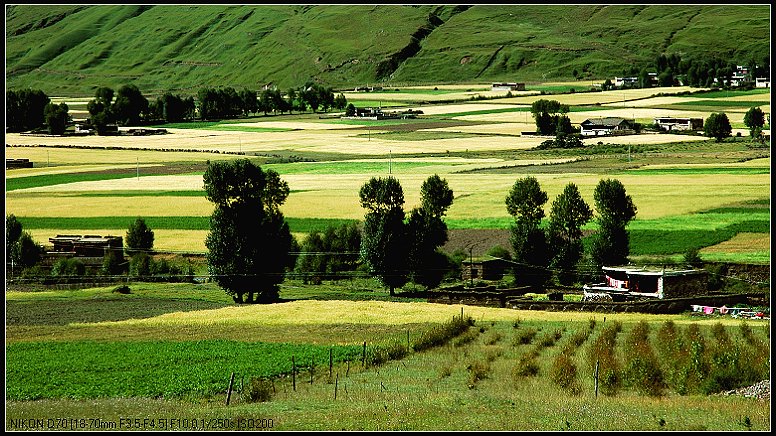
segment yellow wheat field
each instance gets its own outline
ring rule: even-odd
[[[541,99],[555,100],[567,105],[593,105],[597,103],[601,104],[619,102],[655,96],[661,93],[674,94],[687,91],[689,92],[701,90],[699,88],[681,87],[663,87],[661,88],[652,88],[638,89],[618,90],[569,94],[547,95],[537,95],[525,97],[524,96],[504,99],[499,99],[499,103],[531,104],[535,101]]]
[[[490,110],[501,109],[512,109],[529,106],[523,105],[508,104],[496,103],[463,103],[459,104],[450,104],[427,106],[418,106],[411,109],[422,110],[424,115],[442,115],[451,113],[455,113]]]
[[[182,162],[214,160],[236,158],[240,156],[201,152],[169,152],[154,150],[142,150],[120,149],[109,150],[99,149],[85,149],[42,147],[11,147],[5,146],[6,158],[27,158],[34,162],[36,167],[68,165],[67,169],[73,172],[77,169],[73,166],[101,164],[119,165],[124,164],[129,164],[145,166],[151,164],[157,164],[173,162]],[[6,172],[6,177],[25,171],[37,170],[38,168],[32,169],[20,169]],[[68,144],[83,145],[74,138],[68,138]],[[5,138],[8,143],[18,144],[18,142],[10,142],[14,137],[9,133]],[[47,143],[54,144],[54,140]],[[31,141],[36,144],[40,141]],[[145,142],[145,147],[150,143]]]
[[[627,135],[619,136],[606,136],[585,138],[582,140],[585,145],[597,144],[599,141],[605,144],[622,145],[636,145],[641,144],[645,145],[662,144],[677,142],[707,141],[709,138],[702,136],[695,136],[672,134],[656,134]]]
[[[206,250],[205,245],[205,241],[208,231],[204,230],[152,229],[154,233],[154,248],[161,251],[170,252],[191,252],[204,253]],[[32,229],[28,230],[34,240],[49,246],[49,238],[64,234],[73,235],[97,235],[106,236],[106,235],[126,237],[126,233],[130,223],[129,221],[126,227],[122,228],[106,229],[70,229],[66,230],[56,229]]]
[[[770,235],[765,233],[740,233],[730,239],[715,245],[707,247],[700,250],[700,254],[717,253],[743,253],[769,251],[771,247],[770,244]]]
[[[770,191],[770,174],[737,175],[733,174],[653,175],[620,174],[615,177],[623,183],[639,209],[638,217],[646,219],[685,214],[736,202],[757,199],[768,195]],[[209,216],[213,207],[204,197],[81,197],[76,201],[71,197],[56,197],[25,196],[24,192],[14,191],[6,195],[6,210],[19,216],[40,216],[85,217],[110,215],[121,216]],[[312,218],[339,218],[362,219],[364,214],[358,199],[359,188],[373,176],[388,176],[387,171],[383,174],[297,174],[281,175],[292,191],[281,210],[289,217]],[[468,218],[508,217],[503,201],[514,182],[522,174],[442,174],[457,197],[447,215],[451,219]],[[202,176],[151,176],[141,179],[138,185],[127,184],[130,179],[93,182],[81,182],[53,187],[31,188],[26,192],[72,192],[76,189],[102,191],[136,189],[191,190],[202,188]],[[593,204],[592,194],[596,184],[605,176],[589,174],[567,174],[537,174],[537,178],[550,199],[545,209],[570,181],[577,184],[583,197],[589,204]],[[421,183],[431,174],[408,173],[391,174],[400,181],[404,190],[407,211],[418,204]],[[154,184],[142,179],[155,179],[160,181]]]
[[[601,322],[604,315],[594,313],[527,311],[513,309],[411,302],[353,301],[327,301],[305,300],[265,305],[231,306],[217,309],[169,313],[150,318],[92,323],[71,323],[70,327],[115,326],[146,326],[150,327],[175,326],[207,327],[212,326],[232,326],[236,328],[248,326],[316,325],[323,326],[347,323],[365,325],[398,325],[445,322],[462,313],[480,322],[499,321],[569,321],[586,322],[591,319]],[[657,315],[639,314],[635,320],[633,314],[605,314],[607,320],[626,322],[642,320],[657,322],[672,320],[677,323],[711,323],[720,322],[716,319],[704,320],[684,318],[677,315]],[[726,319],[721,322],[731,325],[741,323],[734,319]]]

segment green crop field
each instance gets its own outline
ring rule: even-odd
[[[400,297],[387,302],[307,300],[317,290],[302,291],[297,283],[282,288],[280,297],[294,295],[304,299],[270,306],[236,307],[228,303],[225,294],[212,285],[130,283],[131,294],[112,294],[109,288],[37,292],[7,292],[8,316],[6,353],[9,357],[6,400],[7,426],[44,424],[51,416],[88,420],[102,428],[123,429],[133,425],[170,425],[170,419],[187,418],[186,427],[219,418],[232,424],[272,420],[273,430],[358,429],[370,430],[570,430],[766,430],[770,428],[769,403],[753,398],[706,395],[703,390],[749,382],[768,376],[769,324],[759,321],[744,322],[719,316],[560,313],[400,302]],[[373,361],[378,344],[415,344],[424,336],[422,332],[462,312],[474,319],[474,325],[442,346],[411,352],[401,360]],[[603,357],[599,342],[612,331],[617,345],[606,350],[615,358],[601,364],[601,373],[616,371],[618,381],[603,379],[597,396],[592,375],[596,359]],[[702,348],[703,373],[687,373],[683,365],[693,365],[683,353],[690,346],[662,347],[667,338],[686,338]],[[663,380],[656,385],[641,384],[636,377],[636,355],[658,363],[650,381]],[[251,379],[274,375],[265,402],[251,402]],[[649,350],[632,353],[630,343],[645,333]],[[223,404],[231,372],[236,374],[230,405]],[[369,365],[361,366],[363,340],[368,342]],[[648,394],[645,389],[662,389],[661,394]],[[291,378],[292,357],[298,371]],[[702,383],[691,377],[705,373]],[[216,322],[210,314],[222,314]]]

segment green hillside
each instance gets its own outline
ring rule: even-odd
[[[6,7],[6,80],[8,89],[35,87],[50,95],[91,96],[98,85],[116,88],[125,83],[135,83],[147,96],[170,89],[189,94],[206,85],[258,88],[270,82],[287,89],[313,78],[336,88],[379,83],[408,84],[466,82],[568,80],[576,69],[584,79],[599,79],[619,75],[632,66],[647,66],[661,53],[697,58],[717,56],[744,62],[763,59],[770,53],[770,6],[636,6],[632,5],[610,6],[490,6],[304,5],[199,6],[171,5],[149,6],[129,5],[68,6],[20,5]]]

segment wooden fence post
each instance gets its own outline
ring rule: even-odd
[[[366,340],[363,344],[362,359],[362,365],[365,369],[366,365]]]
[[[595,380],[595,396],[597,399],[598,394],[598,390],[599,372],[599,360],[597,360],[596,363],[594,378]]]
[[[336,400],[337,398],[338,380],[339,374],[337,373],[335,381],[334,399]]]
[[[229,405],[230,401],[231,394],[233,386],[235,375],[234,371],[233,373],[232,371],[230,378],[227,394],[226,401],[226,405]]]

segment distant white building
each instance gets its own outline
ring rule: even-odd
[[[587,119],[580,124],[580,133],[584,136],[599,136],[608,135],[614,133],[626,133],[634,130],[635,120],[613,117],[607,117],[605,118],[601,118]]]
[[[691,130],[698,130],[703,128],[703,118],[685,118],[663,117],[654,118],[654,124],[659,128],[666,131]]]
[[[768,88],[770,87],[770,83],[768,78],[756,78],[755,81],[755,87],[760,88]]]

